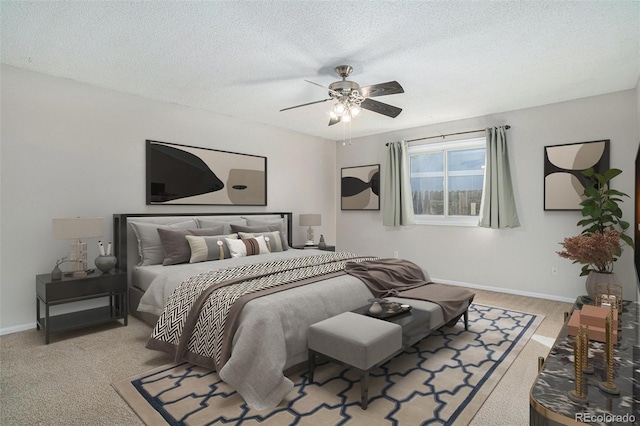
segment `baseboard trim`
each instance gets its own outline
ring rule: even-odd
[[[0,336],[28,330],[36,328],[36,324],[34,321],[34,323],[18,325],[18,326],[7,327],[5,328],[0,328]]]
[[[510,294],[556,301],[571,303],[575,303],[575,298],[569,298],[531,292],[509,289],[498,287],[486,286],[468,283],[436,278],[432,278],[432,281],[439,283],[465,287],[502,293]]]
[[[487,286],[436,278],[432,278],[433,281],[439,283],[465,287],[502,293],[518,295],[543,299],[570,303],[574,303],[575,299],[530,292],[502,288],[498,287]],[[36,323],[31,323],[5,328],[0,328],[0,336],[13,333],[32,329],[36,327]]]

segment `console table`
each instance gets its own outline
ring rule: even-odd
[[[535,426],[575,425],[586,424],[627,425],[640,423],[640,355],[639,324],[640,306],[638,302],[624,301],[622,312],[619,317],[618,343],[614,348],[614,382],[620,390],[620,396],[608,395],[599,389],[598,384],[606,379],[605,343],[589,341],[589,361],[596,371],[592,374],[583,374],[583,381],[588,401],[583,404],[572,402],[567,394],[575,387],[573,357],[573,348],[574,336],[568,336],[567,319],[540,371],[531,389],[530,396],[530,425]],[[581,309],[584,304],[593,304],[587,296],[582,296],[577,299],[573,309]]]

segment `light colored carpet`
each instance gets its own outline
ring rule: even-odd
[[[445,327],[373,371],[369,389],[369,408],[363,411],[359,405],[360,377],[348,368],[328,362],[318,367],[314,384],[308,382],[306,371],[290,376],[295,387],[280,405],[274,409],[257,411],[248,409],[242,398],[220,379],[217,374],[186,363],[168,365],[118,382],[113,386],[148,425],[173,424],[190,426],[228,423],[277,425],[309,423],[319,425],[368,424],[415,425],[436,422],[441,424],[468,423],[533,334],[542,321],[540,316],[473,303],[469,310],[469,329],[465,330],[461,320],[452,328]]]
[[[0,337],[0,425],[144,425],[112,387],[110,383],[171,362],[168,356],[143,348],[151,328],[130,316],[129,326],[114,324],[54,335],[51,344],[45,345],[43,331],[29,330]],[[472,289],[477,294],[474,302],[543,315],[545,319],[471,422],[472,426],[529,424],[529,391],[537,372],[537,356],[547,356],[549,347],[539,341],[553,341],[563,325],[563,312],[570,308],[571,304]]]

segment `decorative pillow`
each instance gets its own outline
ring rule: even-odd
[[[223,220],[215,217],[209,218],[205,218],[199,217],[196,219],[200,228],[215,227],[213,226],[223,225],[224,229],[220,234],[231,234],[236,231],[232,231],[231,225],[239,225],[246,226],[247,224],[246,220],[241,218],[236,218],[232,220]]]
[[[239,232],[238,234],[241,240],[242,239],[254,238],[258,236],[264,236],[266,244],[270,252],[279,252],[283,251],[281,236],[279,231],[273,231],[275,232],[253,233]]]
[[[265,240],[263,236],[259,236],[255,238],[243,239],[237,240],[226,238],[226,242],[232,257],[236,258],[241,257],[269,253]]]
[[[281,243],[283,251],[288,249],[287,239],[282,237],[282,227],[279,225],[274,223],[272,224],[263,223],[262,225],[244,226],[235,225],[231,225],[232,231],[237,233],[241,232],[248,233],[257,233],[272,232],[279,231],[280,233]]]
[[[185,235],[185,238],[190,248],[191,255],[188,263],[195,263],[205,261],[219,260],[232,257],[225,240],[238,239],[237,234],[231,234],[230,235],[202,236]]]
[[[187,220],[167,225],[162,225],[144,222],[128,222],[131,226],[136,236],[138,243],[138,250],[141,261],[137,264],[141,266],[145,265],[162,264],[165,257],[160,237],[157,231],[158,228],[169,229],[180,229],[191,228],[195,229],[198,227],[194,219]]]
[[[162,264],[166,266],[171,265],[190,262],[191,250],[185,235],[206,236],[214,236],[224,234],[224,225],[217,225],[219,226],[208,228],[184,229],[170,229],[158,228],[157,231],[159,235],[165,256]]]
[[[270,231],[274,231],[276,230],[280,231],[282,243],[283,250],[288,250],[288,238],[287,227],[285,218],[277,219],[253,219],[249,217],[245,217],[249,226],[267,226],[271,227]],[[277,229],[273,229],[274,226]]]

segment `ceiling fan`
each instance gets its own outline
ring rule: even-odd
[[[336,102],[329,114],[330,114],[329,126],[341,122],[347,122],[360,113],[363,108],[395,119],[403,109],[374,100],[369,98],[400,93],[404,93],[404,90],[398,82],[393,81],[362,87],[357,83],[346,79],[354,69],[348,65],[339,65],[334,69],[343,80],[332,83],[327,87],[305,79],[306,82],[328,89],[329,98],[281,109],[280,112],[332,100]]]

